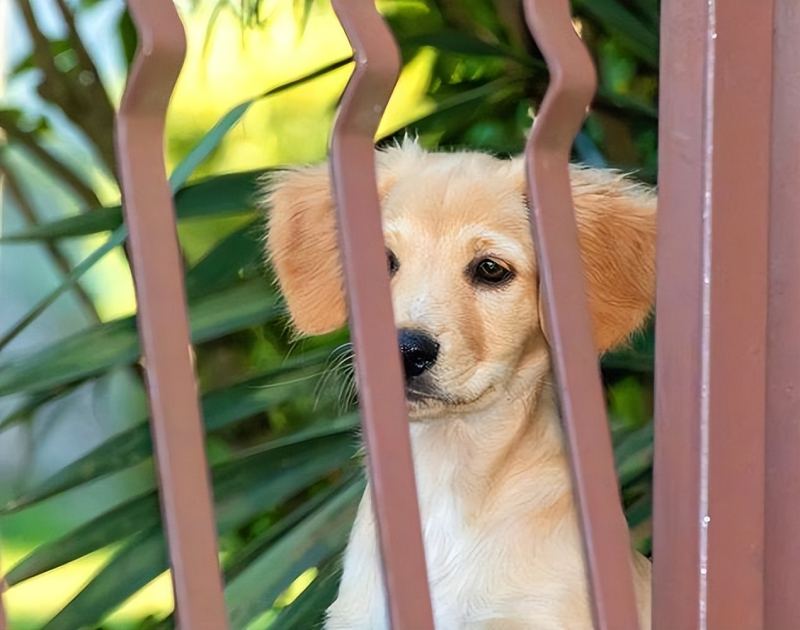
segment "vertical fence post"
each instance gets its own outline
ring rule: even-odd
[[[530,29],[548,64],[551,81],[528,141],[527,152],[527,173],[532,215],[532,231],[538,257],[541,283],[544,293],[554,367],[568,441],[575,491],[583,533],[588,577],[592,597],[594,624],[597,629],[638,628],[638,618],[632,579],[630,541],[620,502],[609,429],[607,422],[587,300],[575,299],[586,294],[568,168],[570,151],[596,87],[595,71],[588,52],[573,28],[568,0],[526,0],[525,7]]]
[[[767,338],[767,387],[765,549],[765,628],[800,629],[800,326],[797,321],[800,316],[800,4],[795,0],[774,0],[774,46],[771,184],[769,243],[769,292]]]
[[[706,3],[695,0],[662,0],[661,13],[659,136],[659,185],[657,247],[657,304],[656,337],[654,503],[653,508],[653,629],[699,628],[701,615],[701,478],[702,448],[704,429],[701,419],[701,397],[703,317],[703,192],[704,66],[707,20]]]
[[[118,161],[138,305],[138,325],[143,346],[163,518],[165,522],[179,626],[185,630],[226,630],[227,624],[216,541],[216,531],[210,491],[204,437],[195,382],[181,261],[171,193],[166,178],[163,154],[165,112],[185,55],[185,36],[173,3],[167,0],[127,0],[140,39],[117,119],[116,134]]]
[[[759,629],[763,624],[764,444],[767,268],[767,211],[769,200],[770,122],[772,83],[772,3],[731,2],[727,0],[665,0],[662,6],[662,79],[656,369],[656,445],[654,527],[654,627],[661,628]]]
[[[390,621],[394,630],[433,630],[433,625],[410,443],[409,426],[399,352],[396,339],[375,172],[374,137],[399,73],[398,50],[391,33],[374,6],[374,0],[334,0],[333,5],[355,51],[356,68],[344,93],[331,140],[331,173],[336,203],[344,274],[346,279],[351,327],[359,382],[359,398],[367,450]]]

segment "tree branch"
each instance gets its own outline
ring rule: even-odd
[[[103,206],[94,191],[80,179],[76,173],[49,152],[35,140],[34,136],[21,130],[9,117],[0,111],[0,128],[6,132],[8,139],[19,143],[39,159],[43,165],[64,181],[87,205],[89,209]]]
[[[13,198],[26,222],[33,226],[40,224],[39,218],[33,206],[27,198],[15,174],[7,168],[6,164],[0,164],[0,172],[4,177],[4,182],[8,193]],[[54,242],[47,240],[42,243],[54,263],[60,271],[67,275],[72,272],[72,264]],[[88,317],[94,322],[99,322],[100,318],[93,301],[77,281],[72,289]]]
[[[37,89],[42,98],[58,106],[71,121],[81,129],[97,150],[102,161],[110,171],[116,175],[116,165],[113,141],[114,110],[95,67],[78,34],[72,12],[63,0],[56,0],[66,23],[69,41],[75,53],[77,61],[76,67],[65,73],[59,70],[52,54],[50,41],[39,27],[30,0],[17,0],[33,45],[33,55],[36,66],[43,72],[43,78]]]

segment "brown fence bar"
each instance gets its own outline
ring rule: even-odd
[[[772,76],[772,3],[730,2],[726,0],[668,0],[663,3],[662,98],[657,355],[654,563],[655,624],[657,628],[760,628],[763,623],[764,446],[767,244]]]
[[[332,136],[331,151],[331,173],[337,208],[343,267],[347,285],[352,338],[354,345],[362,420],[369,457],[369,467],[391,623],[394,630],[433,630],[433,624],[410,445],[409,428],[402,374],[391,303],[390,284],[382,231],[375,168],[373,142],[381,118],[399,74],[398,50],[391,33],[376,10],[373,0],[333,0],[333,6],[355,51],[356,68],[345,91]]]
[[[795,0],[774,0],[774,63],[773,78],[771,192],[769,242],[769,291],[767,337],[767,387],[765,552],[765,628],[798,629],[800,625],[800,326],[797,321],[800,316],[800,4]]]
[[[700,477],[704,426],[701,421],[701,395],[703,319],[703,192],[704,66],[707,14],[705,3],[694,0],[663,0],[661,12],[659,139],[659,199],[658,206],[655,431],[653,554],[653,629],[699,628],[701,615],[701,482]]]
[[[167,533],[178,623],[185,630],[226,630],[227,622],[217,550],[216,531],[210,491],[203,430],[196,390],[181,262],[171,193],[167,182],[163,157],[164,123],[167,106],[185,55],[185,35],[172,2],[161,0],[128,0],[128,4],[139,35],[139,43],[116,123],[117,153],[138,305],[138,323],[145,359],[162,508]]]
[[[544,293],[551,348],[569,446],[575,490],[583,532],[588,575],[592,596],[595,629],[639,628],[630,564],[620,560],[631,556],[630,542],[620,503],[613,456],[587,302],[577,296],[586,296],[568,168],[570,150],[595,91],[596,83],[594,68],[587,50],[574,31],[567,0],[526,0],[525,9],[531,31],[548,64],[550,84],[527,144],[527,174],[531,201],[532,231],[538,255],[540,277]]]

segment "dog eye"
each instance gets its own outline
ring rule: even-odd
[[[390,276],[394,276],[399,268],[399,261],[395,255],[392,251],[387,249],[386,251],[387,253],[388,265]]]
[[[510,281],[514,276],[513,272],[491,259],[483,259],[475,265],[472,274],[474,280],[482,284],[494,286],[499,286]]]

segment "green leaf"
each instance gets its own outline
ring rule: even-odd
[[[358,417],[353,414],[319,426],[314,427],[242,455],[233,460],[212,467],[213,483],[219,534],[223,535],[260,513],[272,508],[350,461],[357,449],[357,444],[351,433]],[[158,524],[160,520],[156,490],[154,489],[110,510],[56,540],[40,546],[13,568],[6,577],[9,584],[13,585],[84,556]]]
[[[276,370],[271,370],[233,386],[204,395],[201,400],[203,420],[206,431],[214,431],[259,412],[268,410],[308,391],[310,385],[302,380],[307,375],[317,374],[325,353],[312,353],[295,357]],[[136,465],[150,458],[152,454],[152,442],[149,422],[143,422],[107,440],[81,458],[55,473],[26,493],[3,507],[0,513],[11,513],[83,484],[95,481],[101,477]],[[277,381],[288,376],[292,379],[284,382]]]
[[[538,69],[545,69],[547,65],[539,59],[529,56],[519,55],[510,48],[500,44],[494,44],[486,42],[465,32],[447,29],[442,29],[434,32],[421,34],[409,37],[404,40],[404,45],[415,47],[422,46],[429,46],[442,51],[465,55],[486,56],[499,57],[513,60],[525,66]]]
[[[320,564],[319,573],[310,585],[290,604],[283,608],[268,628],[278,630],[307,630],[311,628],[320,628],[327,608],[332,604],[336,597],[338,589],[340,573],[338,556]]]
[[[262,253],[262,234],[259,228],[262,224],[261,219],[257,219],[230,234],[224,238],[191,269],[186,274],[186,290],[190,299],[207,293],[221,290],[239,280],[242,269],[260,260]]]
[[[127,229],[123,226],[116,230],[102,246],[94,251],[73,269],[66,277],[61,284],[42,299],[31,309],[7,332],[0,339],[0,351],[4,348],[61,295],[73,287],[84,274],[108,253],[123,243],[127,237]]]
[[[258,192],[258,183],[262,176],[272,169],[263,169],[222,175],[211,177],[186,186],[177,191],[174,198],[177,217],[180,220],[251,211]],[[123,224],[121,205],[111,207],[100,208],[67,218],[31,227],[21,232],[0,237],[0,242],[19,242],[81,237],[115,229]]]
[[[259,534],[227,560],[224,572],[226,584],[232,581],[240,575],[277,540],[282,537],[331,499],[347,488],[355,481],[362,480],[363,488],[363,474],[359,471],[357,480],[352,474],[306,500],[298,507]]]
[[[150,492],[129,500],[122,505],[108,511],[99,517],[75,529],[59,539],[42,544],[10,570],[6,577],[7,583],[11,586],[68,563],[144,530],[159,526],[159,504],[156,492]]]
[[[21,392],[35,392],[94,376],[113,366],[136,361],[141,356],[134,318],[130,317],[98,325],[69,337],[41,350],[4,363],[0,365],[0,396]],[[190,317],[193,343],[197,343],[218,338],[238,330],[257,325],[282,312],[274,292],[264,280],[251,280],[203,298],[190,305]]]
[[[519,78],[511,78],[503,77],[469,90],[464,91],[451,97],[446,98],[437,103],[432,111],[409,124],[404,124],[387,130],[381,139],[388,137],[406,127],[413,127],[423,124],[429,125],[438,124],[446,118],[453,115],[453,110],[460,109],[468,109],[474,113],[476,107],[482,102],[497,99],[499,95],[507,93],[509,87],[515,84],[520,86],[523,81]]]
[[[84,213],[58,220],[31,226],[20,232],[5,235],[0,238],[0,243],[24,242],[39,240],[47,240],[83,236],[95,234],[116,229],[122,225],[122,216],[121,205],[109,207],[97,208]]]
[[[620,485],[624,487],[637,481],[652,469],[654,449],[653,445],[654,433],[653,423],[651,422],[641,428],[627,435],[615,448],[615,457],[617,464]]]
[[[323,506],[311,516],[289,531],[239,575],[228,583],[225,591],[232,628],[245,628],[252,620],[265,611],[286,588],[307,569],[317,565],[340,551],[345,545],[364,486],[362,481],[353,483]]]
[[[637,17],[621,4],[615,0],[575,0],[574,5],[577,13],[589,15],[622,45],[652,67],[657,68],[659,59],[658,44],[658,34],[656,30],[642,23]]]
[[[167,550],[165,541],[160,527],[156,526],[143,531],[127,543],[89,583],[54,617],[44,626],[43,630],[74,630],[78,628],[95,627],[102,619],[163,572],[167,567]]]
[[[643,495],[627,508],[625,512],[629,528],[632,529],[640,525],[650,518],[652,513],[652,498],[648,495]]]

